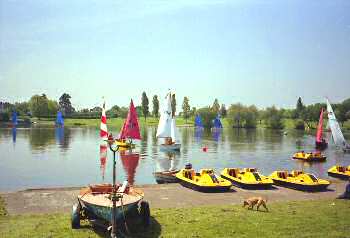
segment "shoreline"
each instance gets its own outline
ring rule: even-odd
[[[268,199],[269,203],[273,202],[300,201],[326,199],[334,199],[345,191],[345,187],[348,182],[339,180],[332,180],[328,190],[321,192],[304,192],[275,186],[275,189],[265,190],[246,190],[239,188],[233,186],[229,192],[223,193],[202,193],[183,187],[179,184],[175,183],[169,184],[154,184],[138,185],[134,187],[143,189],[145,194],[145,198],[150,204],[151,208],[183,208],[207,206],[241,204],[245,198],[255,196],[260,196]],[[0,192],[0,196],[5,200],[7,210],[10,215],[27,214],[40,214],[69,212],[75,201],[81,187],[57,187],[53,188],[29,188],[24,190],[11,192]]]

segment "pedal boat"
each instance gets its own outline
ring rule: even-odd
[[[334,177],[341,179],[346,180],[350,179],[350,166],[346,167],[347,166],[342,166],[336,165],[332,167],[328,170],[328,175]]]
[[[204,169],[200,170],[200,173],[194,173],[196,172],[192,169],[188,169],[184,168],[186,169],[181,169],[176,175],[181,185],[188,188],[198,191],[203,192],[224,192],[230,190],[230,189],[232,185],[230,181],[226,180],[215,175],[213,170],[211,169]]]
[[[326,180],[316,178],[314,175],[306,173],[299,171],[294,170],[290,172],[292,173],[288,173],[288,171],[276,171],[272,173],[269,177],[273,180],[274,184],[285,187],[298,190],[310,192],[319,191],[325,190],[330,184],[330,182]]]
[[[253,168],[246,168],[242,170],[241,170],[237,168],[225,168],[221,173],[221,177],[228,180],[232,182],[233,185],[246,189],[268,189],[272,188],[273,182],[274,181],[270,178],[262,175],[257,172],[257,169]]]
[[[80,190],[80,193],[77,197],[78,203],[73,206],[72,215],[72,228],[80,228],[80,219],[87,219],[98,225],[109,227],[111,224],[113,203],[111,199],[112,193],[112,184],[98,184],[96,185],[91,185]],[[131,187],[127,187],[121,192],[118,191],[124,186],[119,185],[118,188],[117,194],[120,198],[116,203],[116,219],[117,223],[121,223],[128,219],[134,219],[141,218],[144,224],[148,224],[150,214],[148,202],[143,201],[144,195],[143,191]]]
[[[293,155],[293,159],[297,159],[305,161],[316,162],[324,162],[326,160],[326,156],[317,151],[318,152],[308,152],[306,153],[302,151],[300,152],[298,152]]]
[[[116,139],[115,142],[115,144],[121,148],[132,149],[136,148],[135,147],[135,144],[132,143],[132,141],[122,140]]]

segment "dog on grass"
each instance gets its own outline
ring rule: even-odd
[[[251,197],[249,198],[244,200],[243,205],[243,207],[248,206],[248,210],[249,209],[253,210],[255,205],[257,205],[257,211],[258,211],[260,206],[262,206],[267,210],[265,211],[269,211],[266,204],[267,203],[267,199],[265,199],[261,197]]]

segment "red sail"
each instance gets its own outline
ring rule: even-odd
[[[137,117],[137,113],[132,100],[131,101],[130,106],[128,114],[121,131],[119,139],[125,139],[129,138],[134,139],[141,139],[139,126]]]
[[[139,154],[136,154],[128,153],[125,151],[120,151],[121,160],[125,171],[127,176],[127,179],[130,185],[133,185],[135,180],[135,176],[137,165],[138,167],[139,157],[140,157]]]
[[[323,139],[322,135],[323,125],[323,107],[321,110],[318,126],[317,129],[316,138],[316,142],[322,142],[322,137]]]

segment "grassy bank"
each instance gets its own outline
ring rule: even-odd
[[[350,228],[349,224],[350,216],[349,211],[350,205],[350,201],[340,200],[317,200],[315,201],[308,201],[277,203],[269,204],[270,212],[260,212],[247,210],[238,205],[230,206],[201,207],[186,209],[153,209],[151,227],[145,232],[140,232],[130,237],[250,237],[276,237],[280,238],[287,237],[347,237],[350,233]],[[70,218],[69,214],[52,214],[48,215],[40,215],[0,216],[0,233],[2,238],[14,237],[108,237],[102,232],[93,230],[88,222],[84,222],[80,230],[72,230],[70,227]]]

